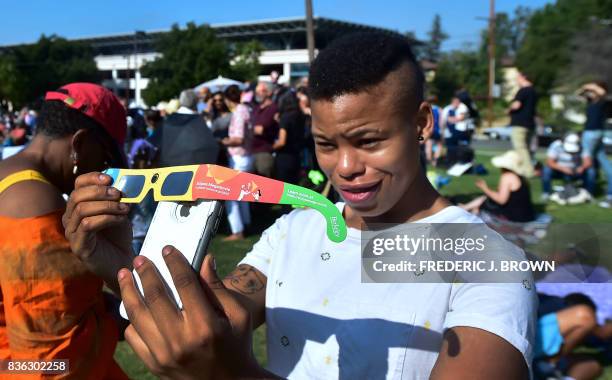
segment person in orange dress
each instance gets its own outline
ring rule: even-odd
[[[118,327],[106,307],[102,281],[98,273],[94,273],[71,252],[62,223],[62,218],[66,205],[63,195],[73,191],[76,176],[84,173],[103,170],[107,166],[120,166],[124,162],[120,147],[126,135],[126,114],[118,99],[109,91],[97,85],[85,83],[73,83],[46,94],[42,107],[36,135],[28,146],[21,152],[0,163],[0,362],[20,360],[37,361],[65,360],[67,365],[62,373],[47,375],[42,373],[16,374],[6,370],[0,373],[0,379],[37,379],[41,378],[82,379],[127,379],[113,357],[119,334]],[[126,222],[127,209],[118,208],[116,218],[122,223]]]

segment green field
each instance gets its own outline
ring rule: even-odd
[[[599,223],[612,222],[612,210],[599,208],[596,204],[588,204],[572,206],[559,206],[552,204],[538,204],[541,191],[541,184],[538,178],[531,181],[532,195],[537,207],[538,212],[545,212],[551,214],[556,222],[567,223]],[[280,213],[280,209],[274,207],[269,212],[263,213],[264,217],[259,217],[254,233],[245,240],[240,242],[222,243],[220,238],[224,237],[223,228],[213,242],[210,251],[215,255],[220,276],[230,272],[236,264],[258,239],[262,229],[270,225]],[[442,194],[449,197],[457,197],[462,201],[468,200],[480,194],[473,182],[478,178],[484,178],[491,187],[496,186],[500,172],[490,166],[490,157],[497,152],[483,150],[477,155],[476,161],[485,165],[489,172],[488,176],[480,177],[472,175],[467,175],[457,178],[453,178],[450,184],[441,190]],[[115,354],[115,358],[132,379],[154,379],[128,345],[124,342],[120,342]],[[266,359],[265,346],[265,332],[263,327],[254,332],[254,352],[261,363],[265,363]],[[608,363],[603,379],[612,380],[612,363]]]

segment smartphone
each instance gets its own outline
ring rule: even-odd
[[[222,205],[221,201],[205,200],[200,200],[193,202],[159,202],[139,254],[145,256],[154,263],[172,294],[179,308],[181,308],[182,304],[162,255],[162,249],[168,245],[172,245],[180,251],[191,264],[195,271],[199,272],[206,254],[208,246],[215,234],[222,214]],[[133,274],[142,296],[142,286],[138,275],[134,269]],[[120,315],[127,320],[128,318],[122,301],[120,308]]]

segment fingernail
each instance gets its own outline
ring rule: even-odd
[[[105,182],[108,177],[108,176],[104,174],[100,174],[99,176],[99,180]]]
[[[162,251],[162,255],[165,257],[169,255],[173,250],[171,246],[165,246]]]
[[[119,281],[123,280],[126,276],[128,271],[127,269],[121,269],[118,273],[118,279]]]
[[[124,211],[128,209],[130,207],[127,204],[123,203],[119,203],[119,206],[118,206],[120,210]]]
[[[214,256],[213,255],[211,260],[212,262],[211,264],[214,271],[218,270],[217,269],[216,260]]]
[[[145,263],[145,259],[144,257],[139,255],[133,260],[134,268],[138,269],[140,267]]]
[[[107,189],[107,195],[112,196],[116,196],[118,194],[118,190],[116,188],[110,187],[108,188]]]

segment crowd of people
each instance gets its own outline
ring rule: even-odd
[[[278,75],[271,75],[272,80],[218,89],[183,90],[177,99],[146,110],[129,108],[109,90],[88,83],[73,83],[46,94],[40,109],[5,115],[0,124],[4,148],[20,147],[0,163],[0,230],[11,234],[0,243],[0,360],[24,358],[68,358],[74,378],[127,378],[112,357],[123,328],[107,311],[116,309],[117,299],[102,290],[103,284],[123,299],[132,318],[124,336],[151,370],[166,377],[245,375],[252,378],[299,377],[381,377],[402,372],[403,378],[496,378],[501,372],[512,378],[526,378],[531,370],[543,378],[566,375],[578,380],[595,378],[602,370],[596,361],[572,354],[574,348],[593,339],[609,349],[611,324],[596,322],[596,304],[582,293],[553,299],[542,295],[538,311],[536,288],[523,284],[382,284],[371,288],[360,281],[361,265],[351,254],[359,252],[359,228],[371,224],[424,221],[431,223],[482,223],[487,213],[508,222],[527,223],[537,219],[528,179],[538,174],[529,145],[535,126],[537,96],[526,74],[519,75],[519,90],[509,108],[513,149],[491,160],[501,172],[496,190],[481,180],[475,182],[483,195],[457,207],[441,196],[428,180],[422,167],[473,161],[472,139],[480,114],[466,89],[459,89],[448,106],[438,108],[435,96],[424,99],[424,77],[405,40],[383,34],[364,33],[339,39],[318,55],[310,74],[292,87],[278,83]],[[218,280],[213,260],[208,255],[198,281],[171,248],[163,253],[175,278],[183,279],[181,300],[187,306],[181,315],[160,293],[153,303],[148,290],[161,287],[149,261],[138,254],[155,208],[151,198],[130,209],[119,201],[121,195],[99,171],[112,167],[147,168],[213,162],[294,184],[303,183],[309,170],[322,170],[337,191],[350,234],[346,241],[332,246],[322,239],[324,226],[311,210],[293,211],[277,220],[225,281]],[[579,91],[588,99],[587,122],[581,137],[574,133],[550,144],[541,174],[545,199],[552,198],[552,179],[581,180],[588,194],[594,195],[598,167],[612,183],[612,171],[602,146],[607,88],[603,83],[589,83]],[[244,240],[253,218],[247,202],[225,202],[230,233],[224,241]],[[250,352],[250,330],[266,322],[270,373],[258,367]],[[138,302],[130,272],[121,268],[134,268],[141,276],[146,302]],[[210,349],[222,340],[234,350]],[[214,341],[201,332],[204,325],[216,336]],[[521,250],[507,248],[511,255],[523,258]],[[610,184],[604,205],[612,199]]]

